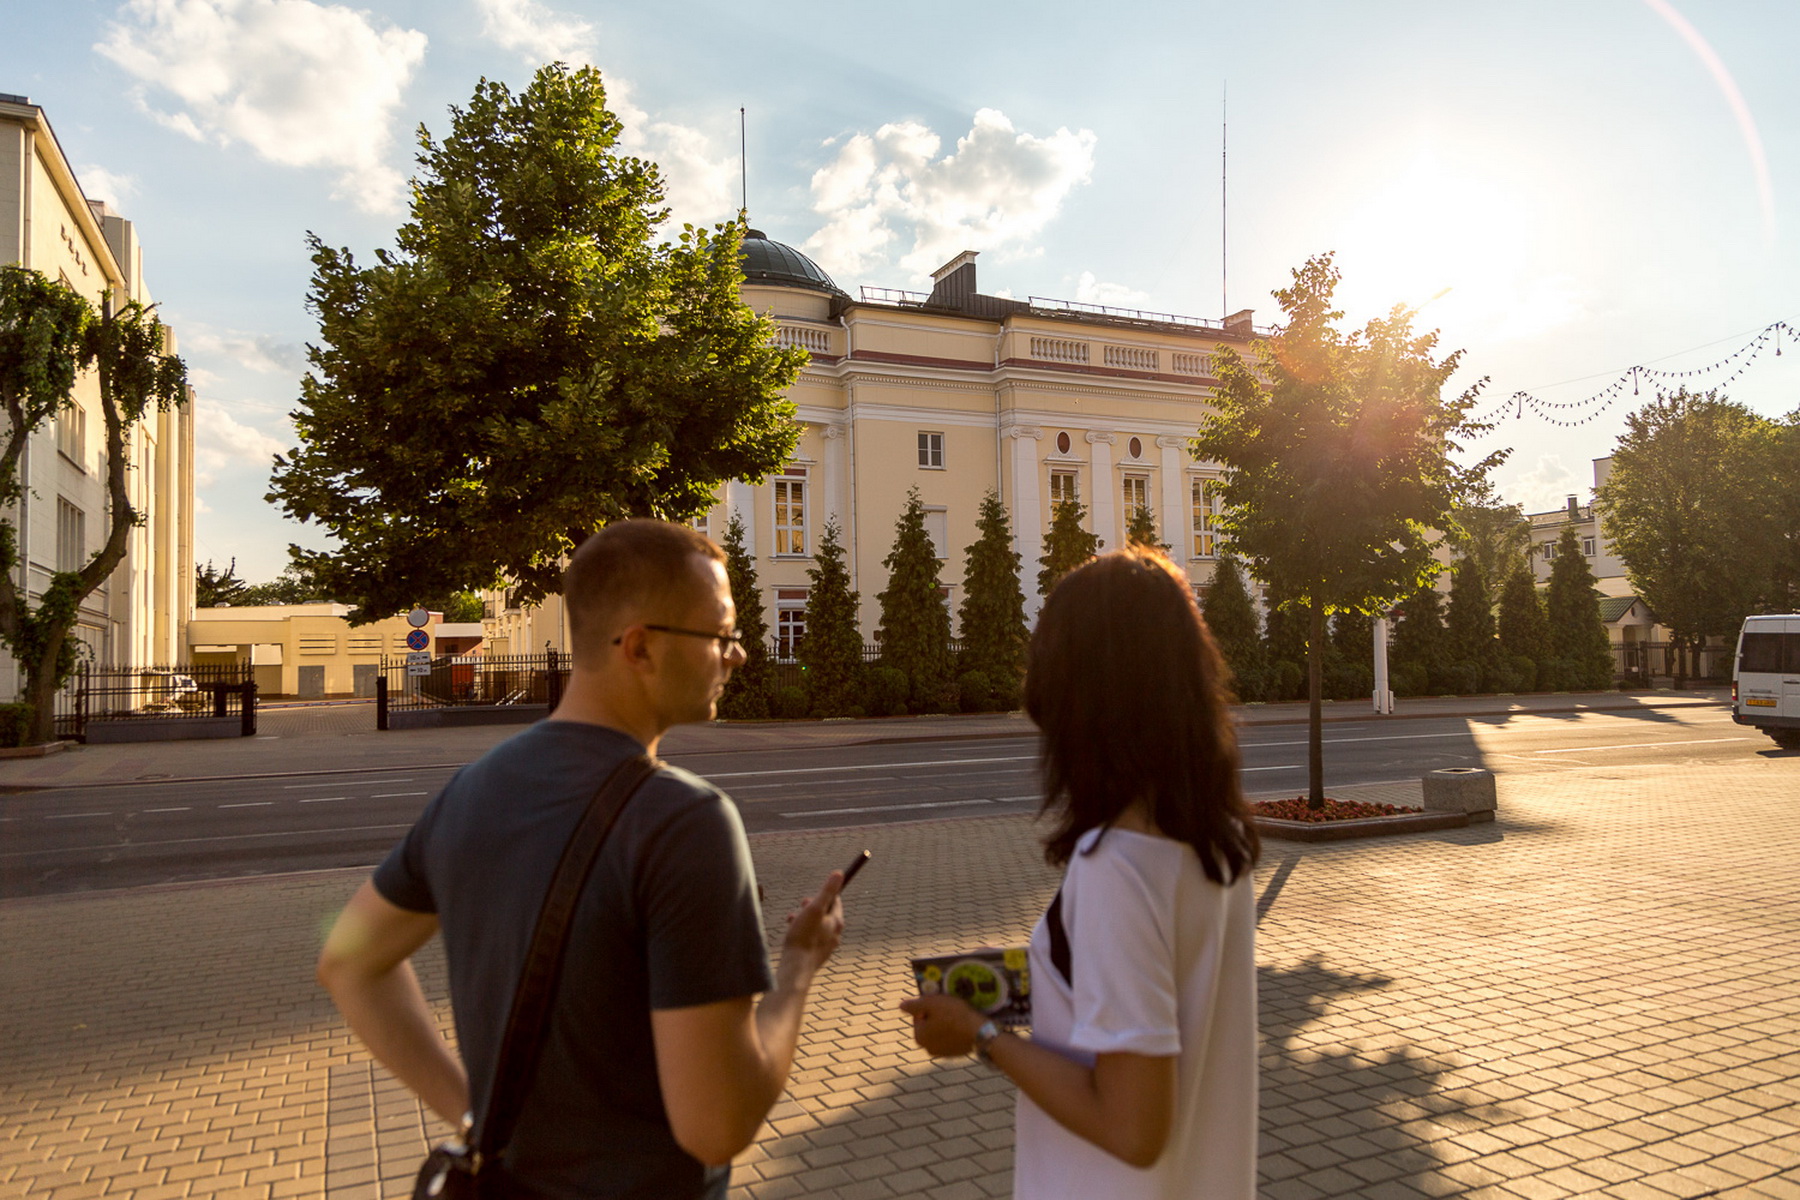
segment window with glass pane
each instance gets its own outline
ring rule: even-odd
[[[1595,552],[1595,539],[1591,537],[1584,537],[1581,541],[1582,552],[1585,557],[1593,557]]]
[[[1064,503],[1078,502],[1078,477],[1075,472],[1061,471],[1052,471],[1050,477],[1050,493],[1052,506]]]
[[[57,570],[62,572],[77,571],[86,565],[85,512],[59,496],[57,504]]]
[[[1209,558],[1216,556],[1216,523],[1219,507],[1215,481],[1198,478],[1191,480],[1191,497],[1193,540],[1193,553],[1194,557]]]
[[[1125,476],[1123,480],[1123,503],[1125,516],[1129,520],[1139,509],[1148,507],[1148,478],[1143,476]]]
[[[806,634],[807,611],[803,608],[786,607],[776,610],[776,657],[781,661],[794,661],[799,643]]]
[[[922,432],[918,432],[918,459],[920,467],[940,469],[944,467],[944,435],[940,432]]]
[[[800,556],[807,554],[806,543],[805,480],[778,477],[774,482],[774,506],[775,554]]]

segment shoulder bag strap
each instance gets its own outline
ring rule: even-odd
[[[1049,938],[1052,964],[1067,985],[1072,986],[1072,960],[1070,944],[1063,918],[1063,892],[1060,886],[1045,916],[1045,926]]]
[[[539,914],[533,939],[516,989],[501,1045],[489,1100],[474,1145],[483,1163],[494,1163],[507,1148],[532,1082],[548,1028],[550,1012],[570,932],[571,919],[583,887],[616,820],[637,789],[657,770],[659,764],[641,753],[622,762],[599,788],[562,854]]]

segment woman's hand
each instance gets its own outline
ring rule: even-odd
[[[957,996],[939,994],[906,999],[899,1007],[912,1016],[916,1043],[934,1057],[967,1055],[973,1052],[976,1033],[987,1018],[978,1010]]]

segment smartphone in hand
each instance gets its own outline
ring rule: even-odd
[[[859,852],[844,869],[843,887],[847,887],[857,874],[868,861],[871,856],[871,851],[865,848]]]

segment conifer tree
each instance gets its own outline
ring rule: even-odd
[[[951,679],[949,652],[950,615],[942,597],[937,552],[924,525],[924,510],[917,487],[912,488],[896,525],[894,545],[883,563],[890,571],[888,585],[878,596],[881,608],[879,631],[883,665],[903,671],[908,678],[910,702],[916,711],[934,711],[945,704]]]
[[[733,674],[719,699],[720,716],[738,719],[761,719],[769,716],[769,700],[773,681],[766,616],[753,558],[744,545],[744,527],[739,513],[734,510],[730,517],[722,544],[727,556],[726,569],[737,616],[737,627],[742,635],[746,661]]]
[[[983,498],[977,525],[978,539],[965,549],[964,597],[959,612],[963,672],[978,671],[987,677],[994,696],[1009,707],[1016,702],[1022,680],[1028,631],[1020,576],[1021,556],[1013,550],[1009,516],[996,491],[990,489]]]
[[[1157,542],[1157,529],[1154,514],[1147,506],[1137,505],[1129,516],[1126,532],[1127,545],[1138,545],[1158,550],[1165,554],[1169,553],[1171,546]]]
[[[1568,687],[1598,689],[1609,687],[1613,674],[1613,656],[1608,634],[1600,616],[1593,576],[1572,527],[1565,527],[1559,540],[1548,589],[1547,606],[1550,645],[1556,657],[1569,663]]]
[[[851,587],[836,517],[828,518],[814,555],[814,566],[807,570],[810,586],[808,596],[807,631],[797,650],[814,712],[824,716],[850,715],[848,710],[858,702],[862,677],[863,641],[857,622],[858,594]]]
[[[1452,570],[1452,584],[1446,618],[1446,637],[1451,656],[1455,661],[1475,663],[1483,672],[1492,671],[1498,650],[1491,596],[1479,559],[1469,556],[1458,560]]]
[[[1401,605],[1402,616],[1394,632],[1392,657],[1396,665],[1422,673],[1417,685],[1421,691],[1428,689],[1442,676],[1448,653],[1447,638],[1443,620],[1442,598],[1435,588],[1428,584],[1417,589]]]
[[[1218,561],[1202,607],[1203,615],[1226,661],[1240,681],[1240,696],[1251,700],[1257,697],[1244,695],[1246,689],[1242,686],[1261,665],[1262,651],[1255,605],[1246,586],[1241,565],[1231,556],[1223,556]]]
[[[1497,626],[1498,639],[1503,653],[1511,658],[1526,657],[1535,661],[1549,656],[1548,639],[1548,625],[1543,600],[1529,570],[1521,567],[1513,572],[1506,581],[1501,593]]]
[[[1103,540],[1083,528],[1087,510],[1079,501],[1062,501],[1055,506],[1051,524],[1044,538],[1044,554],[1039,558],[1040,568],[1037,579],[1039,595],[1046,598],[1062,577],[1097,554],[1104,544]]]

